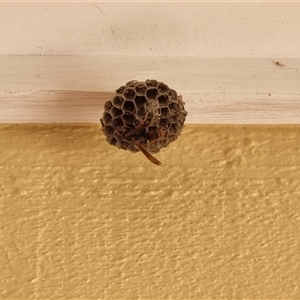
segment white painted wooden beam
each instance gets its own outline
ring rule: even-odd
[[[252,57],[261,58],[280,57],[299,58],[300,3],[284,1],[280,3],[264,3],[260,1],[242,3],[238,0],[233,3],[210,3],[206,1],[183,1],[158,3],[154,1],[134,3],[125,1],[86,2],[60,3],[47,2],[43,3],[37,2],[0,3],[0,54],[39,55],[135,55],[158,56],[170,55],[177,56],[181,55],[207,57]]]
[[[112,97],[115,89],[132,79],[143,80],[151,78],[163,81],[183,95],[188,113],[187,123],[268,124],[299,124],[300,69],[300,3],[264,3],[252,2],[242,3],[176,2],[170,3],[146,2],[105,2],[40,3],[22,2],[0,3],[0,123],[41,122],[99,122],[104,102]]]
[[[163,81],[182,94],[188,111],[187,123],[194,124],[300,124],[300,59],[249,59],[181,57],[110,56],[0,56],[0,123],[63,122],[87,122],[98,123],[101,116],[103,104],[113,97],[114,90],[131,79],[144,80],[149,78]]]

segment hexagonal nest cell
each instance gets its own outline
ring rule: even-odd
[[[113,99],[105,103],[103,116],[100,120],[102,125],[102,130],[106,137],[107,142],[121,149],[128,150],[132,152],[139,152],[141,146],[147,151],[151,153],[156,153],[177,139],[181,132],[187,115],[182,98],[176,91],[170,88],[165,84],[156,80],[147,80],[143,82],[132,80],[116,90],[116,94]]]

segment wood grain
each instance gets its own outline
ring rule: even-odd
[[[174,3],[151,1],[147,3],[133,3],[129,1],[78,2],[68,3],[53,3],[48,1],[48,3],[0,3],[0,54],[18,55],[118,55],[177,56],[226,57],[254,57],[259,58],[280,57],[299,58],[300,3],[291,3],[287,1],[280,3],[238,3],[211,3],[200,1],[178,1]]]
[[[0,56],[0,123],[20,123],[85,122],[98,123],[101,115],[104,102],[112,98],[115,89],[133,79],[142,80],[153,78],[165,82],[183,96],[188,113],[187,123],[194,124],[300,124],[300,71],[300,59],[243,59],[183,57],[123,56]],[[278,66],[275,61],[279,61],[286,66]]]

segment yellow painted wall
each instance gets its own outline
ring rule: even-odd
[[[98,125],[0,125],[0,263],[0,299],[57,299],[66,298],[137,299],[300,299],[300,154],[300,126],[186,126],[180,139],[156,155],[163,163],[161,167],[151,164],[140,153],[134,154],[114,148],[106,143]]]

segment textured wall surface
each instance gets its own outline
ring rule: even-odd
[[[134,154],[117,149],[106,143],[98,125],[0,125],[0,299],[49,299],[68,298],[135,299],[255,299],[300,299],[300,245],[299,229],[300,225],[300,126],[186,126],[179,140],[160,152],[157,156],[164,164],[160,167],[151,164],[140,153]]]

